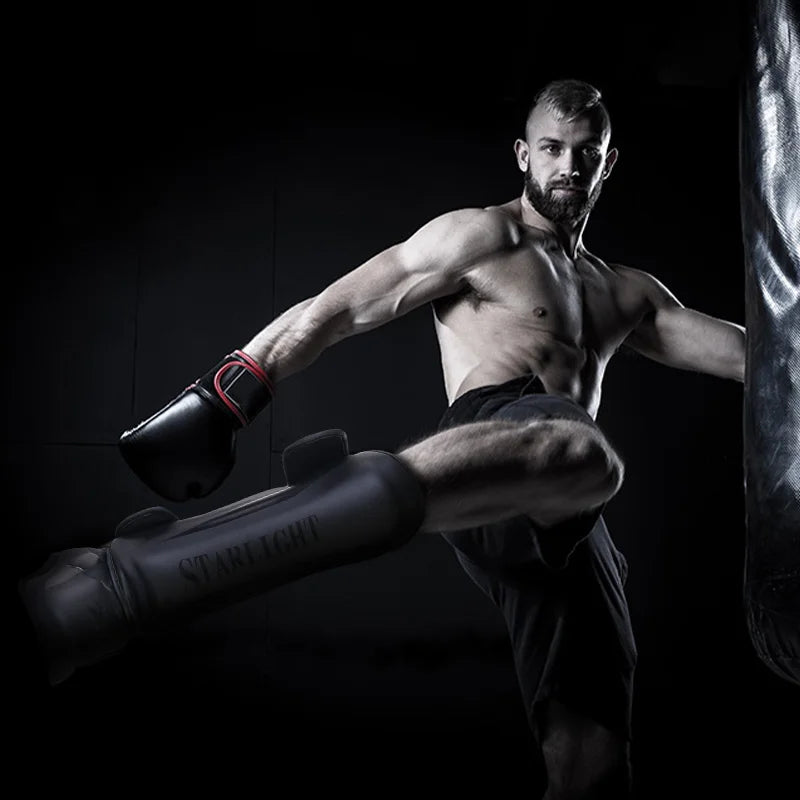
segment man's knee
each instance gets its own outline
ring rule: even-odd
[[[544,737],[542,743],[542,752],[547,770],[548,784],[547,800],[604,800],[608,798],[619,800],[629,797],[631,782],[629,747],[627,741],[595,722],[569,711],[554,700],[548,706],[544,724]]]
[[[587,435],[587,442],[584,446],[583,459],[583,468],[589,477],[589,482],[595,485],[597,490],[606,501],[615,495],[621,487],[624,479],[624,464],[621,458],[602,433],[590,428],[591,433]]]
[[[590,506],[606,502],[618,492],[624,479],[624,462],[599,429],[589,424],[571,420],[549,420],[528,428],[530,442],[538,468],[544,467],[554,480],[561,483],[570,496],[564,499]],[[542,448],[543,437],[546,444]]]

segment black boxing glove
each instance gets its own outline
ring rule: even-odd
[[[221,484],[230,472],[235,462],[236,432],[251,422],[270,402],[273,394],[273,386],[268,376],[255,361],[240,350],[230,353],[212,369],[155,414],[121,435],[119,445],[126,463],[147,486],[166,499],[180,501],[207,496]]]

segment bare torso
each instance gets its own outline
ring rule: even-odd
[[[477,262],[467,275],[461,292],[438,299],[432,303],[447,396],[450,403],[470,389],[504,382],[526,374],[538,375],[548,392],[572,397],[595,418],[600,404],[602,380],[608,361],[648,310],[648,301],[641,287],[620,267],[612,268],[583,249],[573,260],[550,233],[522,223],[519,199],[503,205],[486,209],[489,224],[509,225],[511,246]]]

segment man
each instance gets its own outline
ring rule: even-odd
[[[374,329],[426,303],[432,303],[449,405],[436,433],[401,449],[395,456],[424,489],[424,509],[415,530],[442,534],[453,547],[465,571],[504,612],[526,710],[548,772],[547,798],[625,797],[630,789],[630,706],[636,653],[623,589],[626,567],[600,516],[623,482],[623,462],[596,423],[604,371],[621,344],[665,364],[741,381],[744,375],[745,333],[743,327],[686,308],[654,277],[637,269],[607,264],[586,249],[582,237],[590,213],[619,155],[610,145],[611,125],[599,92],[584,81],[567,80],[550,83],[534,99],[522,137],[513,144],[525,187],[520,197],[497,207],[459,209],[442,215],[284,313],[153,416],[121,436],[121,449],[130,466],[158,493],[177,500],[209,494],[229,474],[231,432],[245,426],[270,400],[275,384],[313,363],[323,351],[345,338]]]

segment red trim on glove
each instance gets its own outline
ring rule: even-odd
[[[218,395],[226,405],[239,420],[244,428],[247,424],[247,420],[236,405],[225,393],[220,384],[220,380],[223,374],[231,368],[239,366],[247,368],[248,365],[238,362],[233,361],[225,364],[219,369],[214,377],[214,386]]]
[[[261,380],[270,391],[270,393],[274,395],[274,388],[272,383],[266,372],[261,368],[255,360],[242,351],[237,349],[233,353],[246,360],[247,364],[241,365],[247,368]]]

